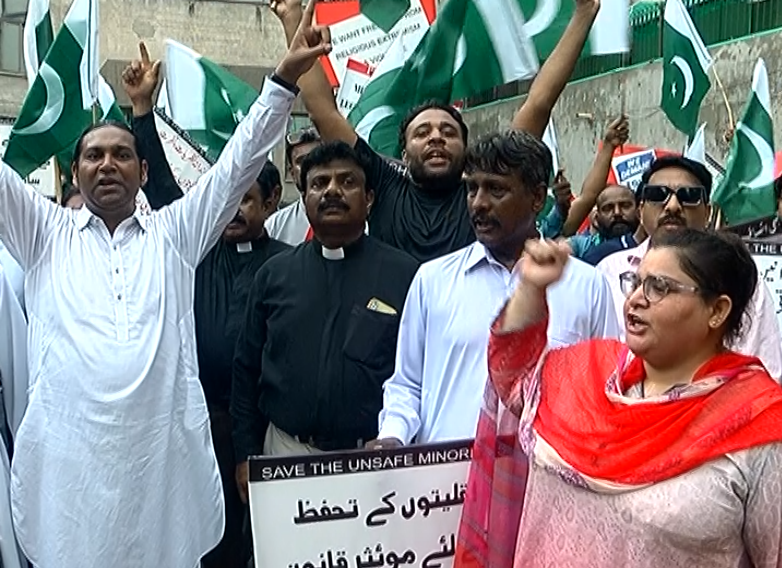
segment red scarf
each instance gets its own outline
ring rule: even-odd
[[[595,341],[572,348],[553,352],[544,369],[541,385],[541,398],[534,426],[537,433],[557,451],[561,458],[579,472],[591,477],[631,485],[659,482],[683,473],[728,453],[782,440],[782,388],[766,373],[758,359],[731,352],[717,354],[694,374],[693,382],[712,377],[726,377],[726,383],[702,396],[631,405],[612,402],[605,394],[606,379],[616,367],[618,343]],[[636,357],[621,376],[622,391],[645,379],[643,361]],[[584,377],[583,383],[573,384],[572,377]]]
[[[728,379],[718,388],[702,395],[663,402],[624,404],[611,401],[606,395],[606,380],[615,372],[626,347],[613,340],[596,340],[549,352],[542,370],[540,400],[533,428],[574,470],[594,478],[631,485],[658,482],[678,475],[728,453],[782,440],[782,390],[762,368],[758,359],[729,352],[717,355],[699,369],[692,382],[717,376]],[[454,568],[512,568],[526,485],[527,458],[520,449],[518,417],[521,387],[527,381],[546,342],[547,320],[523,331],[500,335],[492,333],[489,346],[490,377],[475,440]],[[620,377],[623,391],[645,378],[642,360],[635,358]],[[498,422],[499,392],[510,411],[502,414]]]

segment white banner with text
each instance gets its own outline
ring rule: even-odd
[[[168,162],[175,178],[182,191],[186,193],[194,186],[199,178],[210,169],[211,164],[202,151],[159,109],[155,109],[154,117],[157,130]]]
[[[342,115],[347,117],[362,95],[367,84],[371,78],[375,68],[365,63],[349,57],[347,63],[347,67],[336,96],[337,105]]]
[[[250,506],[256,568],[371,568],[409,566],[420,568],[451,568],[471,456],[472,440],[388,450],[339,452],[290,457],[254,457],[250,459]]]
[[[643,174],[649,167],[656,157],[656,153],[654,149],[649,149],[643,151],[615,156],[612,160],[612,169],[616,178],[618,185],[625,186],[635,191],[641,181]]]
[[[420,0],[411,0],[410,7],[408,11],[388,33],[385,32],[369,20],[366,16],[359,14],[329,26],[333,48],[328,57],[335,75],[339,81],[344,77],[349,59],[352,58],[374,66],[378,65],[393,42],[400,34],[405,35],[416,32],[421,29],[428,29],[430,24]]]
[[[754,241],[750,240],[747,244],[755,262],[759,272],[759,283],[765,283],[771,292],[774,304],[773,305],[781,330],[782,328],[782,245],[777,243],[771,243],[758,240]]]

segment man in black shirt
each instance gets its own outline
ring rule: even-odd
[[[268,161],[252,187],[244,196],[237,214],[225,230],[222,238],[203,259],[196,270],[194,304],[194,313],[199,375],[209,411],[213,444],[223,484],[226,522],[223,540],[202,561],[203,568],[245,568],[249,555],[249,536],[244,531],[245,511],[235,479],[236,462],[233,454],[232,427],[229,413],[233,354],[248,295],[255,273],[268,259],[291,247],[267,236],[263,224],[275,209],[280,196],[281,184],[279,170]],[[151,62],[143,42],[140,46],[141,58],[131,63],[123,73],[123,85],[132,103],[134,132],[141,151],[148,161],[149,180],[144,191],[151,206],[156,209],[167,205],[183,196],[183,192],[175,180],[156,129],[152,99],[159,80],[159,62]]]
[[[362,140],[338,110],[331,87],[320,65],[316,65],[298,81],[303,99],[312,120],[324,141],[341,140],[354,147],[369,162],[368,183],[375,191],[376,202],[369,218],[370,234],[389,244],[409,253],[421,261],[427,261],[467,246],[475,240],[468,213],[465,187],[461,180],[468,130],[459,112],[447,105],[429,104],[413,109],[401,126],[400,137],[406,171],[401,171],[377,154]],[[521,108],[513,119],[512,128],[526,131],[540,138],[548,124],[551,112],[574,68],[599,9],[599,0],[574,0],[576,5],[573,18],[558,44],[538,73]],[[276,0],[271,4],[283,24],[289,44],[297,28],[302,14],[301,0]]]
[[[418,265],[413,257],[364,234],[365,221],[375,195],[368,185],[363,157],[344,142],[331,142],[312,150],[300,167],[307,214],[314,232],[314,239],[275,256],[257,272],[248,302],[244,326],[240,333],[234,361],[231,411],[234,421],[234,439],[239,466],[237,477],[247,480],[247,456],[254,454],[280,455],[360,448],[377,435],[377,416],[382,404],[382,384],[392,375],[399,320],[408,289]]]

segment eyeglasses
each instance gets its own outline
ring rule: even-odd
[[[670,187],[662,185],[644,185],[642,196],[644,201],[663,205],[667,204],[673,194],[676,196],[678,202],[684,207],[691,207],[699,205],[705,201],[706,195],[706,191],[704,187],[696,186],[684,186],[674,189]]]
[[[649,303],[658,303],[668,295],[673,292],[681,292],[698,293],[700,289],[697,287],[684,284],[664,276],[650,275],[643,279],[635,272],[630,271],[620,274],[620,287],[623,294],[628,298],[641,286],[644,297]]]

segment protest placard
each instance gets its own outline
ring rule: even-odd
[[[160,109],[155,109],[154,115],[157,131],[170,167],[177,182],[185,193],[191,189],[202,175],[207,172],[212,165],[201,148],[189,139],[186,133],[175,124]]]
[[[347,62],[346,72],[341,82],[336,98],[338,107],[343,116],[347,117],[350,112],[358,101],[374,71],[374,67],[350,57]]]
[[[774,302],[774,307],[781,330],[782,328],[782,244],[757,240],[747,240],[747,245],[757,266],[759,274],[759,283],[765,283],[771,292]]]
[[[634,191],[640,183],[643,174],[655,159],[656,154],[654,149],[648,149],[632,153],[619,155],[612,158],[612,170],[618,185],[622,185],[628,187]]]
[[[361,13],[358,1],[332,2],[322,2],[316,8],[316,17],[318,24],[329,26],[333,48],[330,54],[321,61],[332,86],[337,87],[347,68],[347,62],[350,57],[376,67],[398,34],[409,34],[428,27],[435,17],[435,0],[411,0],[410,8],[389,32],[385,32]]]
[[[451,568],[471,454],[472,440],[387,450],[331,453],[292,457],[262,457],[250,459],[250,506],[256,566],[266,568],[371,568],[409,566],[420,568]]]
[[[24,181],[34,188],[41,194],[47,197],[52,198],[56,197],[58,182],[57,178],[58,174],[54,158],[53,158],[31,173]],[[0,157],[3,156],[9,140],[15,119],[12,118],[0,117]]]

